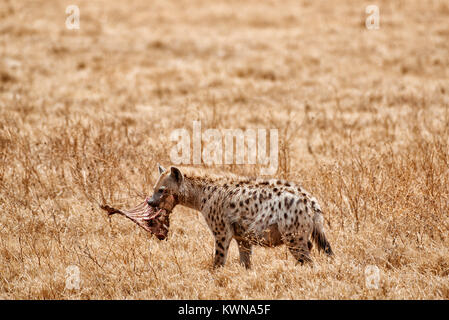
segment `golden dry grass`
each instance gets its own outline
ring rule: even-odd
[[[449,162],[449,6],[446,1],[378,1],[381,17],[380,30],[368,31],[364,26],[366,1],[166,1],[76,1],[81,11],[81,30],[65,29],[65,8],[73,1],[0,1],[0,299],[165,299],[169,298],[210,299],[449,299]],[[199,213],[180,207],[172,215],[170,241],[160,242],[123,217],[108,218],[97,206],[102,201],[126,207],[138,203],[155,182],[157,161],[169,166],[170,132],[182,126],[191,130],[193,120],[201,120],[204,128],[278,128],[280,132],[280,165],[278,176],[297,181],[319,198],[325,213],[327,235],[337,255],[333,262],[313,249],[314,266],[297,266],[285,247],[254,250],[252,271],[239,266],[236,244],[232,244],[226,267],[212,272],[213,238]],[[70,264],[80,267],[81,285],[80,290],[65,289],[66,269]],[[377,265],[382,274],[379,289],[366,288],[364,272],[367,265]],[[238,174],[257,175],[259,167],[233,165],[225,169]]]

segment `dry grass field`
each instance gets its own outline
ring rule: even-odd
[[[1,0],[0,11],[0,299],[449,299],[449,3],[443,0],[353,1],[298,0],[274,1],[239,0],[221,1],[191,0],[179,1]],[[98,206],[104,202],[123,207],[134,206],[151,190],[157,176],[156,162],[170,167],[171,132],[178,127],[191,131],[193,120],[201,120],[202,128],[277,128],[279,132],[279,168],[276,176],[298,182],[319,199],[325,216],[326,233],[336,255],[332,261],[315,249],[311,252],[314,266],[298,266],[285,247],[254,249],[251,271],[239,265],[237,244],[233,241],[225,268],[212,270],[214,240],[200,212],[177,206],[172,215],[169,241],[159,241],[123,217],[108,217]],[[380,30],[370,30],[365,27],[365,7],[374,3],[380,8]],[[80,30],[66,29],[66,6],[73,4],[80,6]],[[233,165],[215,168],[243,175],[259,175],[259,166]],[[365,269],[372,264],[381,270],[378,288],[366,287]],[[67,267],[78,266],[81,280],[79,289],[66,287]]]

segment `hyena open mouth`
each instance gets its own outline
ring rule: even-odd
[[[116,213],[123,215],[131,220],[137,224],[148,232],[155,235],[159,240],[165,240],[167,237],[169,229],[169,218],[171,211],[160,208],[149,206],[147,202],[149,199],[144,199],[146,200],[133,208],[128,210],[120,210],[103,204],[100,208],[108,212],[108,215],[112,215]]]

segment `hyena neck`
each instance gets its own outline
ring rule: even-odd
[[[183,190],[181,191],[181,195],[179,199],[179,204],[186,206],[195,210],[202,211],[204,205],[210,197],[210,196],[217,188],[216,182],[210,179],[201,177],[188,177],[184,176]]]

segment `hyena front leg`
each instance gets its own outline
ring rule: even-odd
[[[310,256],[310,241],[304,236],[299,236],[296,234],[285,234],[284,237],[284,242],[287,247],[296,260],[301,264],[308,263],[312,263]]]
[[[252,246],[248,241],[244,240],[236,240],[238,245],[240,258],[240,263],[244,265],[247,270],[251,267],[251,262]]]
[[[226,261],[228,251],[231,239],[232,239],[232,233],[228,230],[224,229],[226,230],[221,230],[221,232],[217,231],[214,231],[215,243],[215,249],[214,268],[216,268],[224,265]]]

